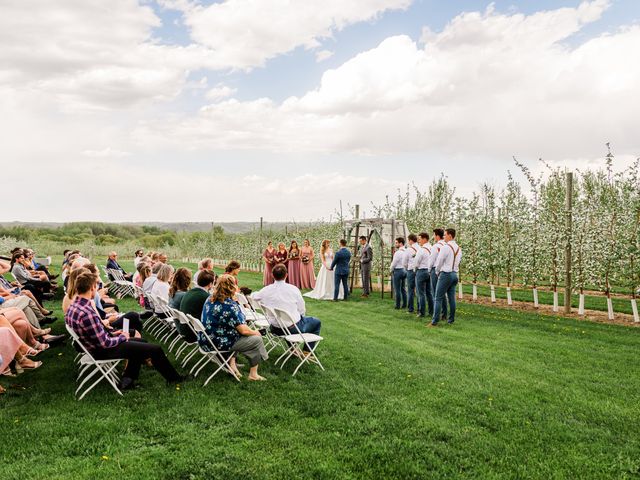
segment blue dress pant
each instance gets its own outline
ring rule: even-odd
[[[436,291],[438,280],[438,276],[436,273],[435,267],[432,267],[430,275],[431,286],[431,290],[433,299],[435,306],[436,295]],[[445,302],[443,302],[441,307],[442,311],[442,317],[445,318],[447,317],[447,303],[445,298]]]
[[[395,308],[398,309],[407,307],[407,301],[406,280],[407,274],[404,268],[394,269],[393,274],[393,286],[395,298]]]
[[[431,288],[430,271],[429,269],[418,269],[416,275],[416,289],[418,300],[418,312],[421,317],[425,317],[427,312],[427,305],[428,307],[428,314],[430,318],[433,314],[434,302]]]
[[[443,305],[446,304],[446,300],[448,299],[449,305],[449,314],[448,323],[452,324],[455,320],[456,302],[456,287],[458,283],[458,276],[456,272],[441,272],[438,278],[438,282],[436,290],[436,294],[434,312],[432,319],[432,324],[437,324],[439,320]]]
[[[414,311],[415,300],[416,284],[416,271],[408,269],[407,272],[407,302],[408,312],[413,313]]]

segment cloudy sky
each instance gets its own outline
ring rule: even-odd
[[[176,221],[301,220],[328,218],[340,203],[370,205],[411,181],[422,187],[443,172],[462,194],[473,190],[482,180],[502,184],[515,156],[537,169],[537,158],[572,168],[599,164],[610,141],[620,168],[640,155],[640,3],[636,0],[529,0],[525,1],[429,0],[120,0],[3,0],[0,4],[0,156],[3,172],[4,207],[0,211],[0,221]]]

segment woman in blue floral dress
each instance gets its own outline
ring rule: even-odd
[[[249,328],[246,323],[245,316],[235,298],[237,289],[235,279],[232,275],[224,274],[219,279],[211,298],[205,303],[201,320],[207,334],[218,350],[235,352],[229,362],[230,367],[238,376],[242,376],[238,369],[235,357],[239,352],[246,356],[250,363],[250,370],[248,379],[254,381],[266,379],[258,374],[258,367],[260,363],[268,358],[262,337],[259,331]],[[200,338],[199,342],[203,349],[210,348],[205,339]]]

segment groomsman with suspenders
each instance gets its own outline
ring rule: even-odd
[[[403,237],[398,237],[395,242],[396,251],[394,254],[391,266],[392,279],[395,298],[395,309],[407,308],[406,276],[407,264],[407,254],[405,246],[405,241]]]
[[[418,239],[415,234],[411,234],[408,236],[407,257],[407,287],[408,297],[407,299],[408,313],[414,313],[416,286],[416,267],[415,260],[419,247],[417,243]]]
[[[430,275],[431,269],[431,252],[432,246],[428,243],[429,237],[427,232],[423,232],[418,236],[419,246],[415,259],[416,273],[416,288],[418,300],[418,317],[424,318],[428,312],[430,318],[433,314],[433,297],[431,287]]]
[[[435,303],[436,297],[436,291],[438,278],[435,266],[441,249],[445,246],[444,235],[444,230],[441,228],[437,228],[433,230],[434,236],[434,244],[431,250],[430,262],[431,266],[430,279],[432,296]],[[443,319],[447,317],[447,304],[446,301],[441,305]]]
[[[455,241],[456,232],[455,229],[449,228],[445,232],[445,238],[446,244],[441,248],[434,266],[438,277],[435,300],[434,313],[429,327],[436,327],[440,318],[440,313],[443,305],[446,303],[445,296],[449,299],[449,314],[448,323],[453,324],[455,320],[456,302],[456,287],[458,283],[458,273],[462,255],[462,251]]]

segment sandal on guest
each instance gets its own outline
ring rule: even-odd
[[[24,370],[27,370],[36,369],[43,365],[41,361],[37,361],[39,362],[33,362],[33,365],[25,365],[21,362],[19,362],[20,367]]]
[[[46,350],[50,348],[49,344],[45,343],[36,342],[36,345],[33,347],[39,352],[41,352]]]
[[[247,377],[248,381],[264,381],[268,380],[266,378],[259,375],[255,378],[249,377]]]
[[[36,336],[40,337],[43,336],[50,334],[52,329],[50,328],[44,328],[46,329],[41,329],[40,332]]]
[[[24,356],[37,356],[40,351],[33,348],[29,347],[26,352],[27,353],[21,354]],[[37,343],[39,343],[38,341]]]

